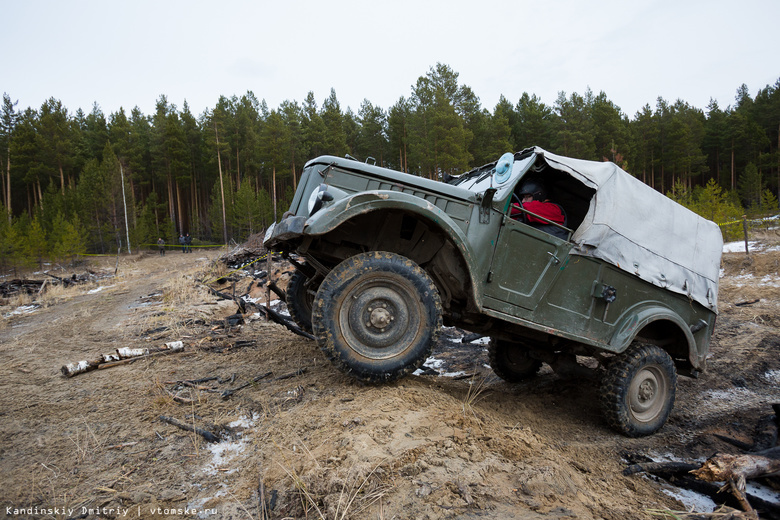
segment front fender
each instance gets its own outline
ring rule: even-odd
[[[363,191],[352,196],[338,200],[332,204],[319,210],[306,221],[302,234],[316,236],[328,233],[354,217],[375,211],[392,210],[402,210],[430,222],[443,232],[461,254],[469,274],[473,296],[480,307],[482,306],[480,293],[476,289],[477,285],[474,275],[477,270],[477,264],[463,229],[440,208],[426,200],[414,195],[401,192],[385,190]]]
[[[645,327],[656,321],[667,321],[672,323],[679,329],[686,341],[689,360],[694,369],[700,370],[704,363],[705,355],[699,353],[695,339],[687,323],[676,312],[655,302],[641,305],[627,310],[621,320],[609,342],[610,350],[619,353],[627,349]]]

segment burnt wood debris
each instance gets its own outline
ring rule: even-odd
[[[741,453],[715,453],[703,463],[687,462],[657,462],[640,455],[630,454],[625,457],[632,463],[622,471],[626,476],[641,473],[648,473],[665,480],[678,487],[690,489],[708,496],[715,502],[744,511],[746,516],[740,518],[780,520],[780,506],[750,492],[747,487],[747,481],[756,481],[774,489],[780,489],[780,447],[777,442],[780,423],[780,403],[771,404],[774,413],[762,417],[756,426],[753,436],[753,443],[748,443],[720,435],[715,436],[733,446]]]

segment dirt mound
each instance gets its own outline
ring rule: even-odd
[[[2,307],[5,326],[0,332],[4,388],[0,396],[0,506],[12,516],[30,518],[546,518],[610,519],[651,518],[651,512],[689,509],[676,490],[658,479],[621,474],[631,458],[702,460],[718,450],[735,451],[722,437],[750,442],[770,403],[780,402],[780,359],[777,250],[754,254],[748,266],[737,254],[725,256],[720,311],[707,371],[696,380],[680,378],[677,403],[668,424],[653,437],[632,440],[615,434],[602,422],[594,382],[558,376],[545,366],[538,378],[521,384],[505,384],[488,369],[484,340],[463,344],[463,332],[445,328],[425,369],[392,385],[363,386],[334,368],[311,341],[252,314],[231,321],[237,305],[213,296],[198,280],[224,280],[216,288],[265,300],[266,292],[258,290],[261,267],[249,278],[212,263],[217,253],[150,255],[123,259],[117,276],[61,295],[53,305],[25,314],[10,315],[11,306]],[[184,353],[148,357],[68,378],[60,375],[60,366],[126,346],[147,347],[178,339],[186,343]],[[202,436],[159,419],[163,416],[215,434],[220,442],[207,442]],[[286,270],[277,265],[271,275],[283,288]]]

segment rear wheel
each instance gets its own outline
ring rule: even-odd
[[[428,274],[411,260],[393,253],[383,252],[371,252],[357,255],[342,262],[325,277],[317,293],[312,316],[313,332],[321,348],[340,369],[364,381],[373,382],[393,381],[420,367],[430,354],[433,342],[441,326],[441,301],[437,290]]]
[[[638,437],[652,434],[661,428],[667,420],[674,405],[677,375],[673,361],[666,351],[654,345],[637,343],[616,357],[607,367],[600,391],[600,399],[605,419],[611,427],[630,437]]]
[[[308,332],[312,332],[312,312],[314,300],[322,277],[316,276],[312,279],[308,278],[299,270],[295,270],[289,282],[286,294],[286,303],[291,317],[298,326]]]
[[[542,362],[530,356],[528,350],[524,345],[503,340],[491,339],[488,349],[490,365],[495,374],[508,382],[514,383],[522,381],[534,376],[541,367]]]

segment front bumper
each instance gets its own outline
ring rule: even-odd
[[[306,216],[289,216],[279,222],[271,225],[266,232],[264,239],[264,245],[266,249],[274,248],[283,242],[300,237],[303,233],[304,228],[307,220]]]

